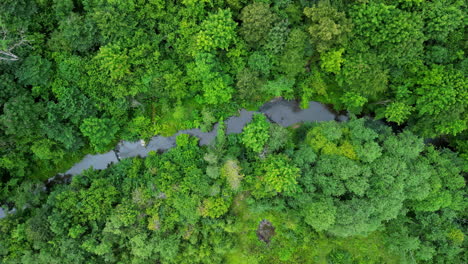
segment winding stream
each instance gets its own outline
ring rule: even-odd
[[[67,171],[49,179],[46,183],[52,185],[56,182],[65,182],[69,180],[71,176],[76,175],[91,167],[98,170],[106,169],[111,163],[118,163],[121,159],[138,156],[142,157],[146,157],[150,151],[164,151],[176,146],[176,136],[180,134],[187,134],[198,137],[200,145],[207,145],[217,136],[218,124],[215,124],[213,130],[209,132],[203,132],[199,129],[181,130],[171,137],[155,136],[146,145],[141,140],[136,142],[122,141],[117,145],[115,149],[103,154],[87,155],[80,161]],[[306,109],[300,109],[297,101],[289,101],[279,98],[266,103],[257,111],[240,110],[238,116],[232,116],[225,121],[226,129],[226,134],[241,133],[245,125],[250,122],[254,113],[262,113],[266,115],[270,121],[278,124],[282,126],[287,127],[300,122],[325,121],[335,120],[340,121],[345,121],[349,118],[345,115],[339,115],[331,110],[323,104],[312,101]],[[0,219],[5,216],[4,210],[0,207]]]
[[[226,129],[226,134],[241,133],[245,125],[250,122],[254,113],[262,113],[266,115],[270,121],[278,124],[287,127],[299,122],[310,121],[326,121],[333,120],[342,121],[348,118],[343,115],[338,115],[330,110],[327,106],[313,101],[309,103],[309,107],[305,109],[300,109],[296,101],[288,101],[281,99],[277,99],[264,104],[259,111],[248,111],[244,109],[239,111],[239,116],[232,116],[225,121]],[[77,163],[62,175],[76,175],[91,167],[95,169],[103,169],[107,168],[109,164],[118,162],[122,159],[137,156],[146,157],[150,151],[164,151],[176,146],[176,136],[180,134],[186,134],[198,137],[200,145],[207,145],[217,136],[218,124],[216,124],[211,132],[203,132],[199,129],[180,130],[171,137],[156,136],[151,139],[145,147],[144,142],[140,141],[134,142],[122,141],[117,145],[115,149],[104,154],[86,155],[83,160]]]

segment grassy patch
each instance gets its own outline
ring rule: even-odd
[[[350,237],[346,238],[332,237],[322,233],[318,233],[311,229],[304,229],[301,218],[297,216],[291,211],[266,210],[259,212],[253,212],[248,204],[248,194],[242,193],[236,197],[231,212],[236,216],[237,222],[232,230],[237,236],[237,246],[226,257],[226,263],[232,264],[245,263],[264,263],[268,264],[285,263],[300,263],[327,264],[331,263],[356,264],[395,264],[400,263],[399,257],[390,254],[383,242],[383,233],[375,232],[365,237]],[[256,233],[259,224],[262,219],[268,219],[275,227],[275,235],[268,245],[258,239]],[[353,259],[336,262],[342,251]]]

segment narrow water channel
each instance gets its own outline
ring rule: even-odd
[[[232,116],[225,121],[227,134],[237,133],[241,133],[245,125],[250,122],[254,113],[262,113],[266,115],[270,121],[286,127],[300,122],[313,121],[346,120],[348,117],[341,115],[339,116],[323,104],[313,101],[309,103],[309,107],[305,109],[300,109],[296,101],[289,101],[282,99],[277,99],[264,104],[259,111],[248,111],[244,109],[240,110],[238,116]],[[147,156],[150,151],[164,151],[176,146],[176,136],[180,134],[187,134],[198,137],[200,145],[208,145],[217,135],[218,124],[216,124],[211,132],[203,132],[199,129],[181,130],[171,137],[155,136],[146,145],[141,141],[131,142],[127,141],[123,141],[118,144],[115,149],[107,153],[92,155],[86,155],[83,160],[77,163],[71,168],[61,175],[76,175],[89,168],[100,169],[105,169],[110,163],[116,163],[121,159],[138,156],[143,157]]]
[[[176,136],[180,134],[187,134],[198,137],[200,145],[207,145],[217,136],[218,124],[215,124],[212,131],[208,132],[203,132],[199,129],[181,130],[171,137],[155,136],[146,145],[141,141],[132,142],[126,141],[121,141],[115,148],[115,149],[103,154],[87,155],[67,171],[49,179],[48,184],[52,185],[59,182],[65,182],[70,180],[71,176],[76,175],[91,167],[98,170],[105,169],[112,163],[118,163],[121,159],[138,156],[143,157],[147,156],[150,151],[164,151],[176,146]],[[228,118],[225,122],[227,134],[237,133],[241,133],[245,125],[249,123],[252,119],[253,114],[258,113],[262,113],[266,115],[270,121],[278,124],[282,126],[287,127],[300,122],[325,121],[335,120],[340,121],[346,121],[348,118],[344,115],[339,115],[323,104],[314,101],[310,102],[308,108],[304,109],[299,108],[298,102],[281,99],[275,99],[265,104],[257,111],[250,111],[243,109],[239,111],[239,115]],[[5,212],[0,206],[0,219],[6,216]]]

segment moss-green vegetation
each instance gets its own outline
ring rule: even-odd
[[[467,80],[466,1],[460,0],[147,0],[0,0],[0,205],[19,210],[14,216],[0,221],[0,262],[13,263],[408,263],[467,263],[462,251],[466,226],[464,175],[468,158],[468,85]],[[71,185],[58,185],[49,193],[42,192],[42,181],[64,171],[86,154],[109,151],[120,140],[148,139],[155,135],[169,136],[179,130],[198,127],[205,131],[243,108],[252,110],[275,97],[298,100],[304,108],[313,100],[332,105],[335,111],[347,111],[358,116],[370,116],[404,132],[394,135],[385,126],[357,121],[341,124],[304,125],[293,131],[268,124],[263,116],[256,116],[241,135],[225,137],[221,131],[216,147],[198,148],[192,139],[182,136],[178,140],[179,147],[165,154],[129,160],[102,172],[89,171],[75,178]],[[263,217],[272,223],[276,233],[268,245],[258,240],[255,231]],[[423,144],[424,139],[442,139],[450,150]]]
[[[285,263],[463,263],[464,228],[461,220],[467,214],[464,197],[463,161],[453,152],[424,145],[422,139],[407,131],[395,134],[386,125],[363,119],[356,119],[345,123],[327,122],[306,125],[297,129],[284,130],[281,143],[275,138],[276,129],[267,130],[259,151],[243,140],[251,131],[226,136],[221,131],[213,144],[207,147],[199,147],[196,139],[184,134],[177,137],[177,147],[162,154],[153,153],[144,159],[138,158],[126,159],[103,171],[89,170],[73,178],[69,185],[57,184],[45,193],[41,184],[24,184],[8,199],[19,210],[1,221],[0,255],[5,263]],[[264,125],[258,116],[247,128]]]

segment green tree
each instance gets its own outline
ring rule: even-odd
[[[211,51],[217,48],[227,50],[231,43],[235,40],[236,36],[235,30],[236,24],[232,19],[232,13],[228,10],[218,10],[218,12],[214,14],[210,14],[207,19],[202,22],[201,26],[201,30],[197,36],[197,44],[199,48],[205,51]]]
[[[299,29],[293,29],[289,35],[285,47],[284,52],[280,60],[279,66],[279,70],[284,73],[290,78],[294,78],[298,75],[305,72],[307,62],[306,53],[306,47],[307,36],[305,32]]]
[[[468,100],[468,93],[466,89],[466,80],[459,71],[449,67],[447,68],[443,66],[433,65],[432,68],[422,73],[422,75],[415,90],[417,96],[415,108],[421,118],[415,127],[421,131],[425,136],[433,136],[439,134],[450,134],[455,135],[467,129],[468,124],[466,118],[466,114],[464,110],[464,106]]]
[[[262,73],[263,75],[268,76],[272,67],[272,64],[268,55],[263,53],[264,52],[253,52],[250,56],[248,62],[249,67],[254,70]]]
[[[272,28],[273,24],[277,19],[275,15],[271,10],[269,4],[259,2],[255,2],[244,7],[241,12],[239,17],[242,22],[240,29],[240,33],[246,42],[251,45],[263,45],[266,41],[269,33]]]
[[[254,186],[254,196],[260,197],[269,197],[277,195],[278,193],[282,193],[286,195],[290,195],[298,191],[297,179],[300,175],[300,171],[291,161],[288,157],[282,154],[270,155],[259,163],[255,171],[255,177],[251,176],[250,180]]]
[[[88,137],[92,146],[96,152],[102,152],[106,150],[110,143],[114,141],[119,128],[114,120],[106,118],[101,118],[91,117],[85,119],[80,127],[80,129],[84,136]]]
[[[46,139],[42,139],[44,140],[37,141],[32,145],[31,149],[34,154],[40,159],[48,160],[52,160],[56,162],[62,158],[64,156],[65,152],[58,146],[56,142]]]
[[[254,114],[252,120],[249,124],[244,127],[243,132],[241,136],[241,140],[243,144],[244,144],[246,148],[258,153],[263,150],[269,138],[269,133],[270,125],[266,118],[263,114]]]
[[[342,52],[343,54],[344,50],[342,47],[341,49],[328,51],[322,54],[321,57],[321,63],[320,65],[323,70],[327,72],[335,73],[339,73],[342,64],[344,60],[342,57]]]
[[[305,218],[305,222],[316,230],[321,231],[327,230],[328,228],[334,224],[336,215],[336,208],[333,203],[332,199],[326,199],[324,200],[311,202],[307,204],[303,210],[303,213]]]
[[[420,13],[412,13],[398,8],[394,5],[389,5],[379,2],[371,2],[368,4],[359,4],[353,5],[350,11],[350,16],[355,26],[353,30],[354,36],[352,40],[354,48],[359,52],[364,52],[371,49],[381,56],[384,64],[401,67],[402,66],[414,63],[422,53],[424,40],[423,27],[423,21]]]
[[[346,17],[345,13],[338,11],[335,7],[331,5],[329,1],[324,0],[317,2],[319,3],[311,7],[306,7],[304,10],[304,14],[309,18],[311,23],[308,29],[312,42],[318,51],[322,52],[334,47],[339,47],[345,43],[349,34],[350,34],[352,28],[352,24],[350,19]]]
[[[462,1],[449,1],[437,0],[439,1],[424,2],[423,9],[423,14],[426,21],[427,21],[424,26],[424,33],[425,37],[439,41],[446,42],[449,34],[457,29],[463,25],[463,17],[464,17],[462,9],[463,3]]]
[[[41,134],[39,130],[40,121],[43,117],[45,113],[43,104],[34,102],[36,101],[29,94],[19,95],[19,96],[10,98],[10,100],[3,105],[3,113],[0,117],[0,123],[3,127],[4,132],[8,135],[12,135],[17,138],[31,139]]]
[[[236,86],[238,91],[238,95],[242,101],[246,101],[251,100],[255,102],[260,100],[263,91],[259,88],[262,86],[262,78],[261,80],[259,72],[252,70],[248,68],[245,68],[239,72],[236,76],[237,81]]]
[[[394,102],[385,107],[384,116],[388,121],[394,122],[400,125],[401,124],[407,120],[410,116],[414,108],[402,102]]]

